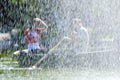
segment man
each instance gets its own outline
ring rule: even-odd
[[[73,31],[71,35],[72,36],[67,37],[63,37],[66,39],[70,41],[71,41],[71,46],[76,54],[87,52],[89,40],[89,37],[87,29],[84,27],[83,26],[81,20],[77,18],[73,19],[73,30],[72,28]]]
[[[33,22],[30,28],[28,28],[24,31],[25,37],[25,39],[28,45],[28,51],[31,52],[38,50],[41,50],[39,44],[39,43],[41,39],[40,34],[42,34],[42,33],[47,31],[48,26],[40,19],[39,18],[35,18],[34,17]],[[44,28],[40,28],[40,24],[39,26],[40,22],[45,26]]]

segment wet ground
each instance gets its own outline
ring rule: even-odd
[[[88,68],[84,68],[84,67],[77,69],[79,68],[56,68],[58,69],[52,68],[48,68],[40,69],[42,68],[33,69],[25,68],[21,68],[19,67],[17,62],[13,57],[9,55],[9,57],[5,57],[5,56],[0,58],[0,80],[120,80],[120,69],[118,68],[111,69],[113,68],[108,69],[100,68],[102,69],[98,69],[92,68],[94,69]]]
[[[14,70],[0,70],[0,79],[3,80],[120,80],[120,71],[118,70],[102,70],[104,71],[99,70],[83,69],[76,70],[74,69],[47,69],[39,70],[41,69],[27,70],[28,69],[24,70],[26,69],[20,70],[16,70],[12,69]]]

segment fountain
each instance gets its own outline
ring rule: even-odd
[[[97,68],[112,67],[119,67],[119,52],[116,51],[115,42],[120,42],[116,40],[119,39],[118,36],[115,40],[115,35],[119,35],[119,31],[118,31],[119,27],[118,27],[120,24],[118,23],[119,21],[119,11],[117,11],[119,7],[119,5],[118,1],[112,1],[106,0],[102,1],[98,0],[71,0],[69,1],[65,0],[61,0],[57,2],[57,4],[58,8],[55,13],[57,24],[58,29],[61,31],[61,35],[63,36],[72,32],[73,26],[71,25],[72,21],[72,19],[76,18],[80,18],[82,21],[84,27],[88,29],[90,39],[89,40],[89,48],[87,53],[85,55],[84,52],[79,57],[80,60],[74,60],[78,62],[79,62],[81,66],[92,66],[90,67],[96,66]],[[63,52],[64,54],[68,52]],[[63,61],[65,62],[66,61],[67,63],[67,60]],[[70,58],[71,59],[70,57],[68,60],[68,62]],[[69,52],[68,56],[70,54]],[[117,31],[118,33],[116,34]],[[74,47],[73,48],[74,50]]]
[[[45,46],[46,47],[50,50],[49,55],[47,55],[48,58],[45,57],[45,59],[39,66],[43,68],[42,70],[38,68],[34,69],[22,68],[20,68],[16,62],[11,67],[10,62],[12,64],[12,58],[9,60],[3,60],[3,58],[0,58],[1,63],[0,70],[0,76],[2,80],[9,80],[26,79],[30,78],[32,80],[38,80],[42,79],[47,80],[78,80],[109,80],[118,80],[120,79],[119,74],[120,61],[119,46],[120,41],[119,40],[119,35],[120,35],[119,31],[120,22],[119,24],[120,17],[120,13],[119,9],[120,5],[120,1],[116,0],[85,0],[38,0],[38,3],[35,3],[35,2],[31,0],[27,3],[27,0],[17,0],[25,2],[27,4],[16,7],[21,10],[21,9],[24,5],[24,10],[29,13],[26,13],[29,15],[25,16],[25,19],[21,19],[20,22],[21,23],[18,27],[22,26],[26,26],[26,20],[31,18],[29,17],[39,17],[45,21],[48,25],[49,26],[48,33],[43,35],[42,35]],[[87,51],[83,52],[80,52],[80,54],[74,54],[79,51],[68,41],[64,40],[65,36],[70,36],[73,31],[73,26],[76,24],[72,24],[74,18],[82,19],[81,20],[81,21],[83,25],[87,30],[89,35],[89,43]],[[22,12],[18,13],[23,17],[24,15]],[[45,44],[47,40],[49,46]],[[29,8],[34,9],[33,11],[29,10]],[[33,3],[31,7],[29,6],[32,2]],[[10,63],[6,64],[9,61]],[[11,0],[14,1],[16,0]],[[35,5],[37,6],[32,6]]]
[[[64,0],[56,1],[53,0],[52,2],[46,1],[43,3],[47,4],[45,8],[43,9],[46,10],[42,13],[46,13],[41,17],[45,19],[48,15],[48,20],[49,26],[53,26],[55,25],[58,30],[57,34],[59,34],[57,36],[50,40],[48,40],[50,45],[49,48],[52,48],[59,40],[65,36],[70,35],[73,31],[73,26],[77,25],[75,24],[73,24],[73,19],[77,18],[80,19],[84,27],[88,30],[89,40],[89,47],[87,44],[86,49],[88,51],[81,52],[76,48],[71,44],[68,42],[63,41],[57,49],[58,50],[53,51],[57,56],[55,62],[54,61],[55,66],[59,64],[59,67],[68,66],[68,65],[72,66],[76,65],[78,67],[89,67],[94,68],[115,67],[120,65],[119,62],[119,54],[116,50],[116,45],[113,44],[116,42],[118,42],[116,38],[113,36],[117,36],[118,32],[116,35],[115,33],[118,28],[119,27],[114,27],[118,21],[120,19],[117,17],[117,12],[116,12],[119,6],[119,5],[116,0],[114,3],[111,1],[106,0],[104,1],[97,1],[91,0],[93,1],[78,0],[74,0],[68,1]],[[50,9],[49,14],[46,16],[44,15],[48,14],[46,12],[47,9]],[[114,4],[113,5],[115,8],[113,12],[113,10],[110,4]],[[75,56],[74,56],[76,52],[80,53],[79,55]],[[36,16],[39,17],[39,16],[36,12]],[[54,18],[50,18],[52,17],[50,16],[54,16]],[[86,39],[81,43],[85,42]],[[55,5],[51,4],[54,3],[55,3]],[[73,59],[76,57],[76,60]],[[39,7],[38,4],[37,7]],[[55,21],[55,22],[51,22],[53,21]],[[119,26],[119,24],[116,25]],[[71,45],[73,46],[71,47],[70,47]],[[87,48],[88,46],[88,50]]]

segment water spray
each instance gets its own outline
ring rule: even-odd
[[[55,53],[51,53],[58,47],[59,47],[59,46],[64,40],[64,38],[58,42],[54,47],[49,50],[47,54],[46,54],[33,65],[32,68],[36,68],[37,66],[41,64],[41,62],[49,56],[50,55]]]

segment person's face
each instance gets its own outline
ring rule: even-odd
[[[37,26],[39,25],[39,22],[38,21],[34,21],[34,25]]]
[[[73,23],[73,27],[76,29],[80,28],[82,24],[80,21],[76,20],[74,20]]]

